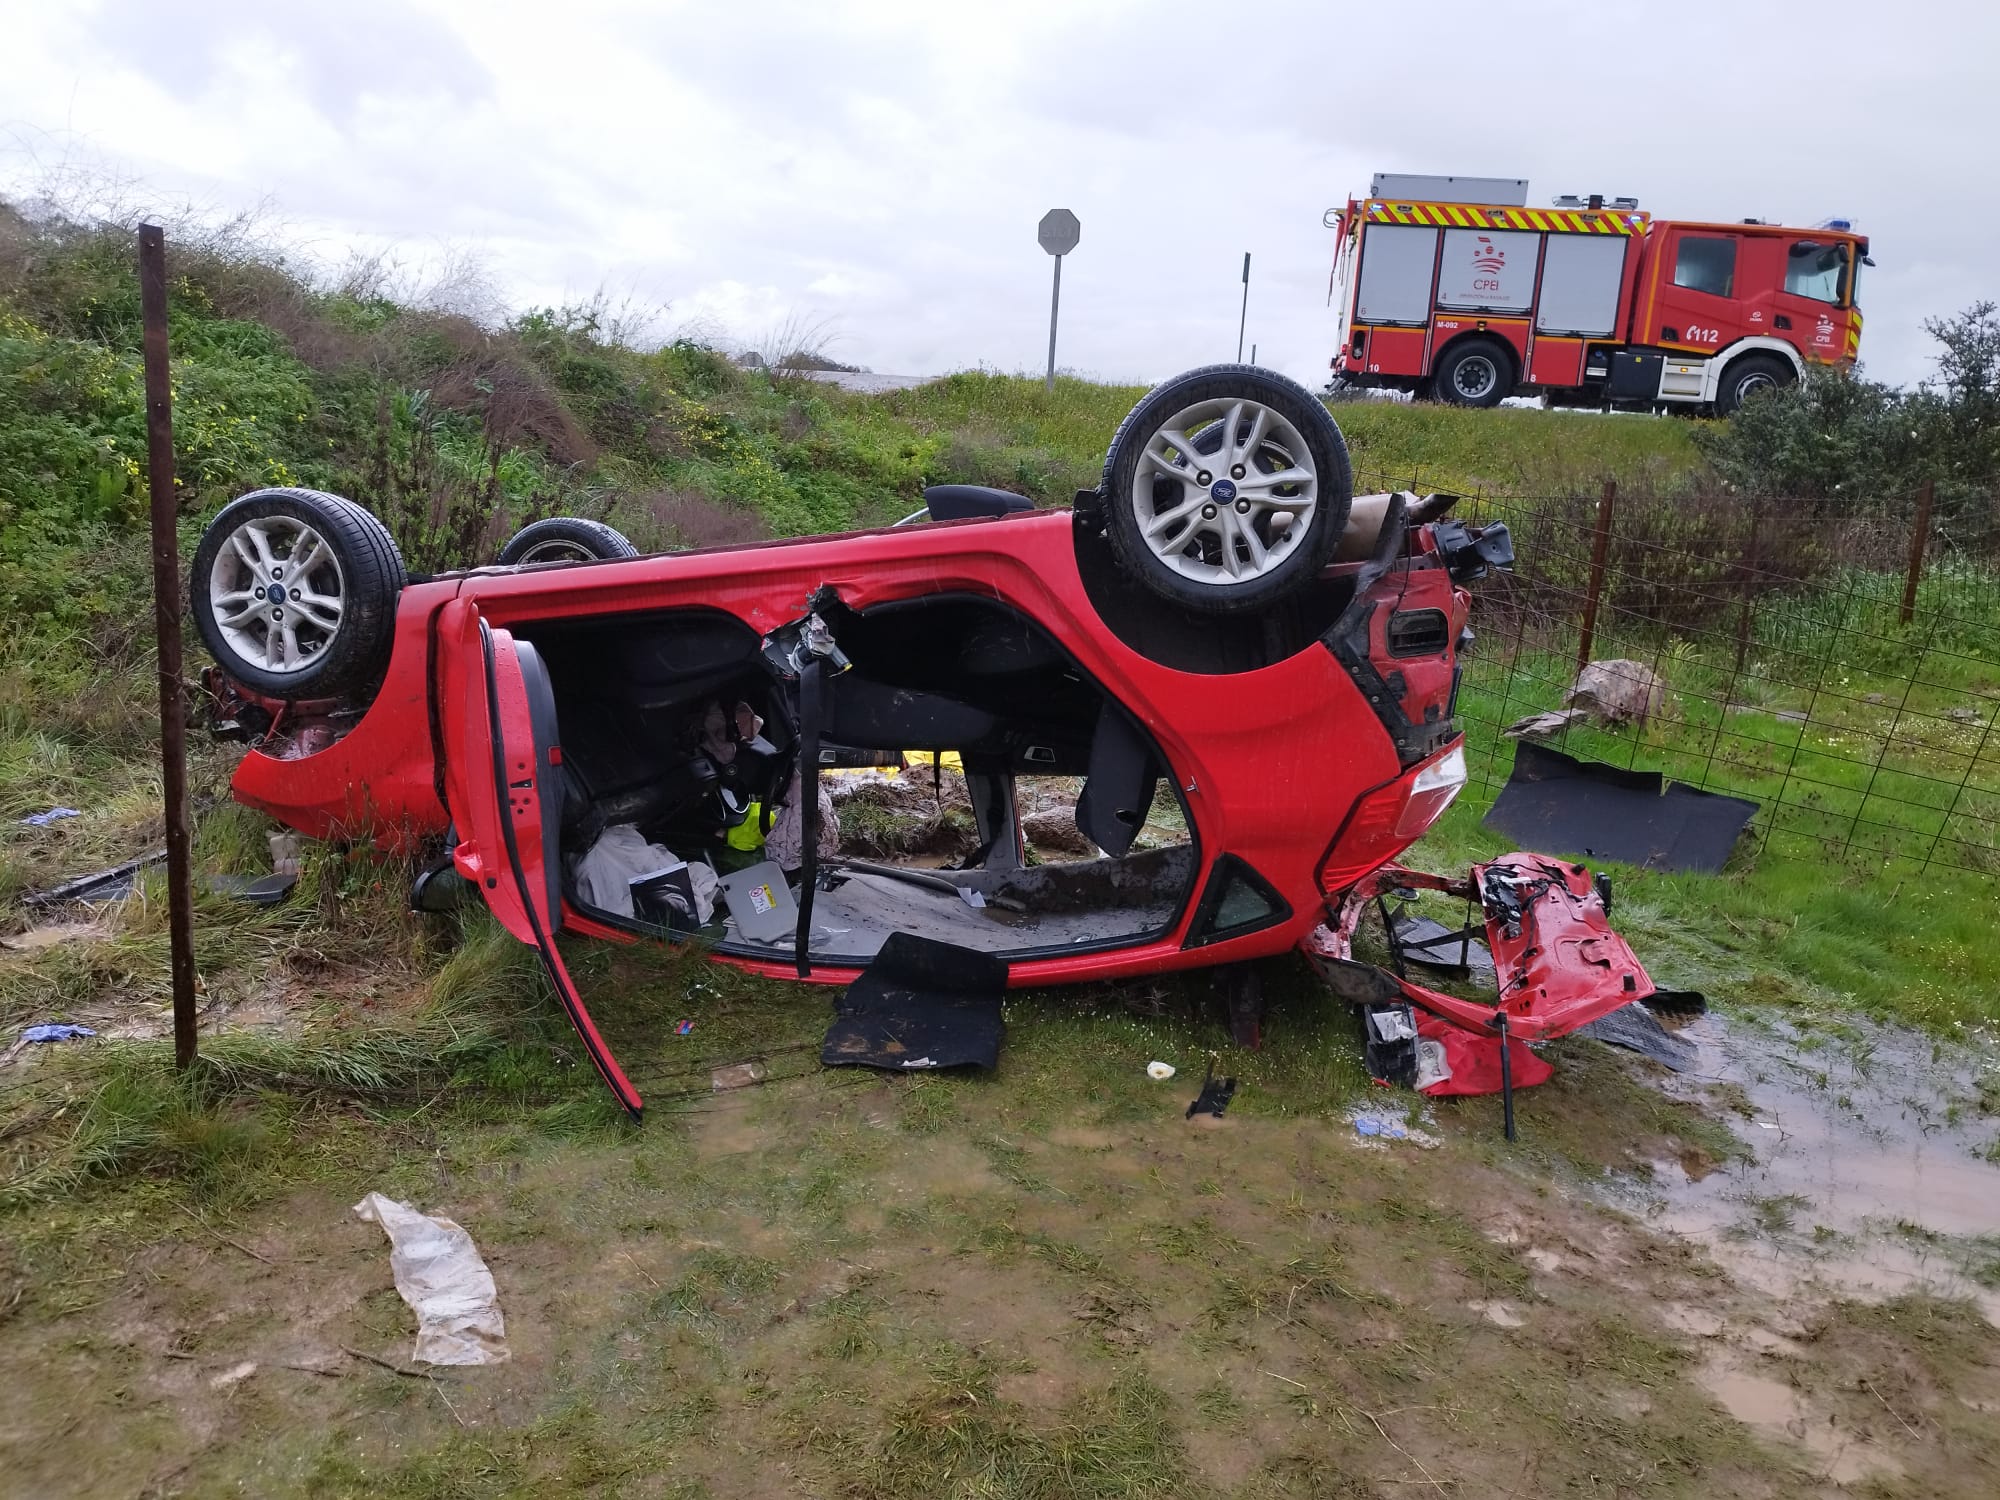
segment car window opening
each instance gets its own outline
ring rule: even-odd
[[[1043,629],[1004,605],[970,596],[932,596],[857,613],[836,606],[825,615],[847,670],[827,674],[819,718],[822,841],[811,909],[810,960],[833,967],[865,964],[895,930],[1013,957],[1126,945],[1171,931],[1189,899],[1199,863],[1184,805],[1157,747]],[[646,616],[519,624],[545,660],[556,703],[565,789],[561,839],[565,899],[586,916],[655,935],[698,935],[727,955],[792,960],[800,862],[797,819],[782,813],[795,776],[800,777],[798,687],[751,628],[722,611],[691,607]],[[583,862],[606,837],[715,871],[722,881],[708,924],[672,912],[706,871],[647,882],[629,915],[600,903],[603,861]]]

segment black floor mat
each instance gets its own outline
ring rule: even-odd
[[[1646,1005],[1636,1002],[1624,1006],[1578,1028],[1575,1034],[1638,1052],[1676,1072],[1694,1071],[1698,1064],[1698,1050],[1693,1042],[1668,1031]]]
[[[1009,965],[993,955],[899,932],[890,935],[873,961],[835,1003],[836,1018],[826,1034],[820,1059],[826,1066],[862,1066],[898,1071],[965,1066],[996,1067],[1003,1030],[1001,1008]]]
[[[1666,781],[1659,772],[1634,771],[1576,759],[1542,745],[1520,743],[1510,778],[1484,819],[1485,826],[1507,834],[1529,850],[1613,860],[1663,870],[1719,873],[1744,828],[1759,809],[1756,802]]]

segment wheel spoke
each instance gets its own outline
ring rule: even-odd
[[[1142,528],[1142,535],[1150,541],[1156,539],[1198,511],[1207,499],[1204,493],[1198,493],[1179,505],[1158,514]]]
[[[262,565],[245,541],[245,530],[240,528],[229,537],[229,544],[245,565],[255,573],[261,569]]]
[[[1241,564],[1237,555],[1236,542],[1237,528],[1235,514],[1227,509],[1218,513],[1216,531],[1220,547],[1221,567],[1233,579],[1242,577]]]
[[[248,524],[242,530],[248,534],[258,555],[259,565],[267,574],[274,566],[279,566],[279,560],[275,557],[268,534],[261,528],[254,524]]]
[[[1249,555],[1249,562],[1253,573],[1261,573],[1269,562],[1268,552],[1249,517],[1238,517],[1235,523],[1235,531],[1242,537]]]
[[[263,607],[263,599],[246,591],[219,597],[213,601],[216,611],[217,624],[226,629],[239,629],[246,625],[260,613]],[[221,613],[225,606],[230,610],[228,614]]]
[[[1240,493],[1253,494],[1287,484],[1306,484],[1317,478],[1312,470],[1295,466],[1267,474],[1252,471],[1238,486]]]
[[[1196,450],[1192,439],[1179,429],[1165,429],[1159,435],[1159,439],[1174,448],[1191,468],[1197,466],[1202,462],[1202,457]]]
[[[1237,459],[1237,435],[1245,405],[1244,401],[1237,401],[1230,409],[1224,421],[1222,432],[1223,440],[1215,456],[1218,464],[1225,472]]]
[[[281,659],[282,665],[289,668],[298,664],[300,656],[296,625],[288,619],[281,625],[279,633],[282,643]]]
[[[1259,406],[1253,419],[1250,433],[1238,452],[1235,461],[1243,463],[1247,468],[1258,450],[1269,421],[1270,414],[1267,408]]]
[[[297,576],[303,577],[320,564],[325,554],[325,548],[321,538],[314,532],[305,532],[300,540],[287,564]]]
[[[341,621],[342,608],[340,600],[301,590],[290,603],[311,625],[330,635],[337,630]]]
[[[1168,458],[1163,451],[1149,448],[1143,453],[1143,459],[1150,461],[1170,478],[1184,482],[1192,480],[1192,470],[1186,463]]]
[[[280,665],[279,651],[280,641],[278,631],[268,622],[265,626],[264,643],[264,659],[266,667],[276,667]]]

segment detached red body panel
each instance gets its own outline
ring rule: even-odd
[[[1419,1034],[1445,1042],[1456,1058],[1450,1084],[1426,1092],[1480,1093],[1500,1090],[1499,1050],[1503,1024],[1514,1060],[1512,1086],[1537,1084],[1550,1076],[1547,1066],[1522,1049],[1522,1043],[1559,1038],[1655,991],[1654,984],[1624,939],[1610,928],[1603,893],[1585,866],[1537,854],[1514,853],[1472,868],[1470,879],[1454,879],[1386,864],[1355,883],[1328,921],[1306,936],[1301,947],[1335,991],[1358,1003],[1407,1002],[1419,1011]],[[1430,889],[1479,903],[1495,970],[1496,992],[1491,1002],[1470,1001],[1353,958],[1352,938],[1367,905],[1389,892]]]

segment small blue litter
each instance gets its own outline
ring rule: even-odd
[[[82,815],[78,809],[58,806],[43,812],[27,816],[18,820],[22,826],[44,827],[61,820]]]
[[[675,1035],[680,1036],[686,1036],[692,1033],[695,1023],[691,1020],[682,1020],[675,1026]]]
[[[1385,1137],[1399,1140],[1408,1138],[1407,1128],[1400,1121],[1372,1116],[1359,1116],[1352,1121],[1357,1133],[1365,1137]]]
[[[27,1043],[46,1043],[93,1037],[97,1034],[92,1028],[82,1025],[63,1023],[46,1023],[27,1027],[21,1034],[21,1041]]]

